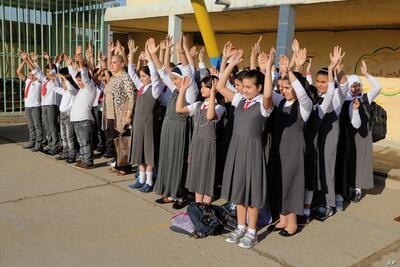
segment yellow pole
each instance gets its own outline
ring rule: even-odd
[[[190,0],[193,8],[197,23],[201,33],[208,55],[210,59],[211,64],[219,68],[220,58],[220,53],[218,49],[217,43],[214,31],[213,31],[208,13],[204,0]]]

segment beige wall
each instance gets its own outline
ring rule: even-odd
[[[383,85],[382,93],[376,101],[386,109],[388,114],[388,131],[387,140],[400,144],[400,48],[395,53],[389,49],[384,49],[377,53],[371,56],[364,56],[370,54],[383,47],[387,47],[396,48],[400,47],[400,36],[399,31],[393,30],[369,30],[367,31],[320,32],[315,31],[303,32],[296,32],[295,37],[299,40],[301,47],[306,47],[308,51],[309,56],[313,58],[312,71],[315,73],[318,69],[327,65],[329,61],[329,55],[334,45],[341,45],[346,52],[345,62],[344,60],[346,74],[353,74],[358,60],[363,56],[368,65],[370,72],[376,75]],[[259,34],[244,35],[234,34],[221,34],[217,36],[218,45],[221,50],[226,41],[232,41],[235,47],[246,49],[243,64],[249,66],[250,46],[259,39]],[[276,45],[276,33],[263,33],[262,48],[265,52],[272,46]],[[138,44],[143,44],[146,38],[152,36],[159,40],[166,34],[158,33],[134,34]],[[369,84],[364,80],[364,87],[366,91],[369,89]]]

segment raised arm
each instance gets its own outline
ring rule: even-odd
[[[244,50],[240,49],[235,52],[231,58],[231,61],[222,74],[219,81],[218,82],[216,88],[224,97],[227,102],[232,102],[234,94],[234,92],[228,89],[226,86],[230,74],[233,70],[234,66],[238,65],[243,59],[242,57],[243,55],[243,51]]]
[[[43,53],[43,58],[46,59],[49,67],[50,72],[53,73],[54,65],[52,61],[52,59],[50,55],[45,51]]]
[[[166,68],[167,73],[171,73],[172,69],[170,66],[171,56],[171,52],[173,49],[174,45],[172,39],[172,37],[168,36],[167,35],[165,42],[166,40],[166,49],[163,62],[164,66],[165,70]]]
[[[205,48],[204,46],[200,49],[199,54],[199,64],[200,80],[204,79],[207,75],[208,77],[208,72],[206,67],[204,57],[205,59]]]
[[[378,81],[372,76],[368,73],[367,66],[364,60],[362,60],[361,63],[360,70],[361,68],[361,73],[367,78],[369,82],[372,86],[372,88],[368,91],[367,95],[369,103],[370,104],[374,101],[379,94],[382,88],[382,87]]]
[[[176,49],[177,55],[180,61],[183,66],[187,66],[189,63],[187,56],[186,58],[186,53],[184,49],[184,35],[182,34],[181,38],[180,38],[176,47]]]
[[[222,59],[220,69],[220,73],[222,73],[224,72],[227,65],[227,63],[228,59],[232,56],[233,52],[233,47],[232,42],[229,41],[224,45]]]
[[[217,81],[218,80],[214,79],[212,81],[212,86],[210,92],[209,102],[207,112],[207,120],[211,121],[214,120],[218,119],[218,117],[215,110],[215,98]]]
[[[262,36],[260,36],[260,37],[256,43],[252,46],[250,60],[250,69],[256,69],[257,67],[257,59],[259,54],[261,53],[260,48],[260,43],[262,39]]]
[[[21,64],[18,67],[16,71],[19,78],[20,79],[23,81],[25,81],[27,77],[25,75],[23,71],[23,69],[25,65],[25,60],[22,60]]]
[[[146,56],[148,59],[148,65],[150,73],[150,77],[152,86],[152,94],[155,99],[158,99],[162,93],[163,87],[159,78],[156,68],[154,64],[148,48],[148,43],[146,42],[145,46],[145,50]]]
[[[313,83],[311,68],[312,64],[312,60],[310,57],[308,63],[306,70],[306,78],[309,84],[312,85]]]
[[[112,58],[114,54],[114,51],[116,47],[113,41],[112,41],[108,44],[107,57],[107,68],[110,69],[111,63]]]
[[[273,105],[272,97],[273,93],[272,86],[273,88],[272,75],[271,77],[272,71],[272,65],[274,64],[275,52],[273,46],[270,50],[268,60],[266,65],[265,78],[264,82],[263,103],[264,109],[267,111],[271,109]]]
[[[89,44],[85,52],[85,56],[88,67],[91,71],[93,71],[95,67],[94,60],[93,49],[91,44],[89,42]]]
[[[89,77],[88,69],[83,58],[82,52],[82,48],[79,44],[76,49],[75,58],[75,59],[78,63],[80,68],[81,78],[83,83],[87,88],[95,90],[95,86],[92,81]]]
[[[188,106],[185,106],[184,101],[187,89],[189,88],[190,84],[190,79],[188,76],[184,76],[181,82],[181,84],[179,90],[179,94],[176,103],[176,112],[179,113],[184,114],[188,114],[189,112],[189,110]]]

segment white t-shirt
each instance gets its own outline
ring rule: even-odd
[[[27,91],[29,85],[29,89],[28,94],[26,98],[24,98],[25,107],[29,108],[34,107],[40,107],[41,105],[41,82],[38,80],[34,81],[31,79],[27,78],[25,81],[25,86],[24,95]]]

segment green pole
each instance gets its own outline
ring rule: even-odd
[[[33,42],[34,48],[34,53],[37,53],[37,37],[36,20],[36,0],[34,0],[34,11],[33,9],[34,15],[34,21],[33,25],[34,29],[34,38]]]
[[[69,55],[67,56],[72,56],[72,5],[71,0],[69,0],[69,23],[68,21],[69,27],[68,27],[69,29]]]
[[[21,33],[20,16],[20,10],[24,11],[20,9],[20,0],[18,0],[17,3],[17,13],[18,31],[18,49],[20,49],[21,49]],[[19,111],[22,112],[22,84],[23,83],[19,82]],[[19,66],[21,62],[21,60],[18,54],[17,54],[17,58],[18,66]],[[18,51],[17,49],[17,53],[18,53]],[[22,13],[23,16],[23,12]]]
[[[65,5],[65,1],[62,1],[62,52],[65,52]]]
[[[92,16],[91,9],[92,5],[91,0],[89,0],[88,16],[88,43],[91,43],[92,39],[92,33],[91,28],[92,30],[91,19],[91,14]]]
[[[47,51],[51,58],[52,54],[52,47],[51,32],[50,19],[49,14],[51,14],[51,9],[50,0],[48,3],[48,11],[46,13],[46,22],[48,25],[48,37],[47,35],[48,41],[48,51]]]
[[[97,37],[98,31],[97,26],[98,28],[98,6],[99,6],[97,2],[95,2],[95,10],[94,14],[95,16],[94,18],[95,22],[93,34],[94,50],[94,56],[96,60],[95,62],[97,62],[97,55],[98,51],[97,46],[98,48],[97,41],[98,41],[96,37]]]
[[[85,0],[83,0],[82,7],[82,49],[84,55],[85,52],[85,34],[86,36],[85,27]]]
[[[11,19],[11,14],[10,16],[10,23],[9,21],[10,29],[10,68],[11,86],[11,90],[12,108],[12,112],[14,112],[14,103],[15,99],[14,94],[14,55],[13,50],[14,52],[13,45],[13,23]],[[9,1],[10,15],[12,9],[11,0]]]
[[[44,70],[44,59],[42,55],[44,50],[44,39],[43,37],[44,29],[42,21],[43,7],[43,0],[41,0],[40,13],[40,21],[41,37],[41,44],[40,42],[41,49],[40,53],[41,57],[41,69]]]
[[[58,48],[59,44],[58,33],[58,0],[56,0],[55,3],[55,22],[52,21],[52,22],[53,29],[55,24],[55,55],[58,56]],[[53,16],[50,17],[53,18]]]
[[[100,28],[100,47],[103,48],[104,46],[104,4],[102,1],[101,6],[101,14],[100,25],[101,23]]]
[[[6,77],[6,61],[5,42],[5,35],[6,37],[5,30],[5,13],[4,2],[5,1],[1,0],[2,14],[1,28],[2,28],[2,70],[3,86],[3,98],[4,112],[7,112],[7,108],[6,85],[6,81],[5,83]]]
[[[25,17],[26,21],[25,27],[26,31],[26,52],[30,53],[29,52],[29,23],[27,22],[30,22],[30,10],[28,8],[28,0],[26,0],[26,19]]]
[[[75,49],[79,43],[78,27],[79,26],[78,21],[79,23],[78,10],[78,0],[76,0],[76,20],[75,35]]]

